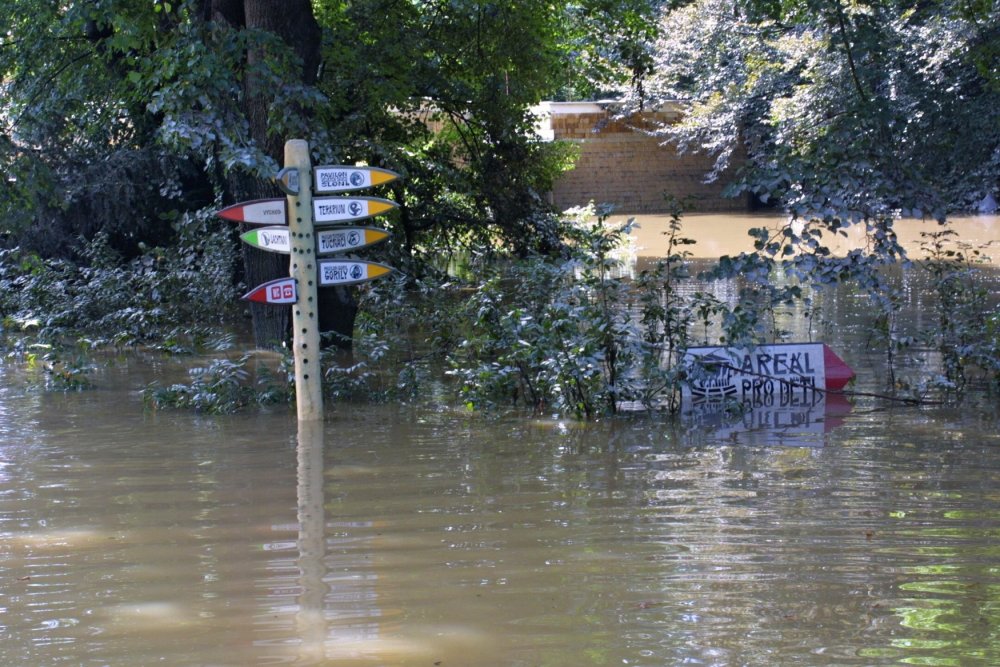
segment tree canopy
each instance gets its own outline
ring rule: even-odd
[[[156,238],[163,230],[158,211],[204,206],[234,195],[235,175],[268,179],[276,169],[284,139],[308,138],[320,162],[357,161],[392,165],[407,173],[405,223],[408,239],[421,230],[456,228],[473,230],[485,220],[510,243],[529,243],[535,200],[559,169],[559,159],[531,140],[529,105],[565,90],[588,91],[618,71],[613,55],[585,26],[604,25],[603,35],[628,17],[610,5],[595,13],[574,2],[414,2],[394,0],[299,3],[211,0],[133,2],[118,0],[57,4],[28,0],[12,0],[6,7],[7,28],[0,44],[0,74],[4,92],[0,120],[0,159],[8,185],[0,199],[4,236],[54,254],[65,241],[61,236],[108,231],[118,240]],[[428,112],[439,114],[451,130],[434,136],[413,119]],[[576,68],[584,51],[591,65],[586,71]]]
[[[827,0],[811,2],[773,2],[769,0],[699,0],[662,14],[653,71],[644,93],[653,100],[682,99],[689,105],[682,123],[662,128],[663,137],[691,150],[708,150],[717,156],[716,174],[738,153],[747,158],[739,190],[783,206],[797,218],[821,220],[830,229],[864,220],[924,215],[942,218],[951,211],[971,209],[997,188],[1000,171],[1000,86],[996,65],[1000,31],[1000,13],[996,4],[946,0],[928,3]]]

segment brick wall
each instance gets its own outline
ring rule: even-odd
[[[748,208],[746,198],[724,198],[721,193],[727,182],[726,176],[713,183],[704,184],[704,177],[714,162],[709,156],[692,154],[679,155],[674,148],[660,145],[657,139],[633,128],[664,122],[675,122],[680,116],[676,109],[645,114],[626,123],[611,120],[608,113],[595,104],[573,103],[550,103],[544,109],[542,134],[552,139],[569,141],[577,146],[579,155],[575,168],[560,177],[550,195],[551,201],[560,210],[593,202],[614,204],[618,213],[662,213],[667,211],[663,197],[666,192],[678,198],[695,197],[694,211],[742,211]]]

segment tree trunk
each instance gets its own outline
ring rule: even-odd
[[[303,83],[310,85],[316,82],[320,58],[321,31],[314,17],[310,0],[211,0],[211,19],[226,23],[235,28],[267,31],[280,37],[301,59],[303,66],[300,76]],[[252,76],[253,65],[269,55],[258,49],[250,49],[247,54],[248,74],[244,80],[243,110],[248,120],[252,137],[262,150],[281,164],[285,140],[302,137],[281,137],[268,134],[268,113],[272,95],[266,84],[258,81]],[[335,332],[334,343],[342,347],[350,347],[357,307],[353,292],[348,288],[325,288],[319,291],[318,302],[320,330]],[[255,344],[259,347],[273,347],[289,341],[290,315],[288,307],[250,304]],[[243,250],[246,281],[249,289],[269,280],[289,276],[288,257],[261,251],[245,246]],[[279,191],[271,184],[252,179],[230,177],[230,183],[238,201],[279,196]],[[291,109],[288,113],[302,113],[302,109]]]

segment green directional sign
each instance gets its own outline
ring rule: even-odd
[[[371,227],[338,227],[315,231],[316,241],[316,255],[326,255],[358,249],[379,243],[391,237],[390,233],[382,229]],[[273,226],[254,229],[244,233],[240,237],[245,243],[262,250],[285,254],[290,254],[291,242],[289,228],[282,226]]]
[[[289,254],[291,245],[290,240],[289,229],[284,226],[271,226],[254,229],[244,233],[240,236],[241,240],[250,245],[259,249],[278,253]]]

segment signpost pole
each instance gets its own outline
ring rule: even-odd
[[[288,194],[288,221],[290,241],[290,276],[297,280],[298,300],[293,306],[292,317],[296,396],[298,419],[302,421],[323,420],[323,406],[321,380],[319,324],[317,309],[317,265],[315,253],[312,194],[311,190],[312,172],[308,142],[304,140],[289,140],[284,146],[285,169],[297,169],[299,186],[297,194]]]

